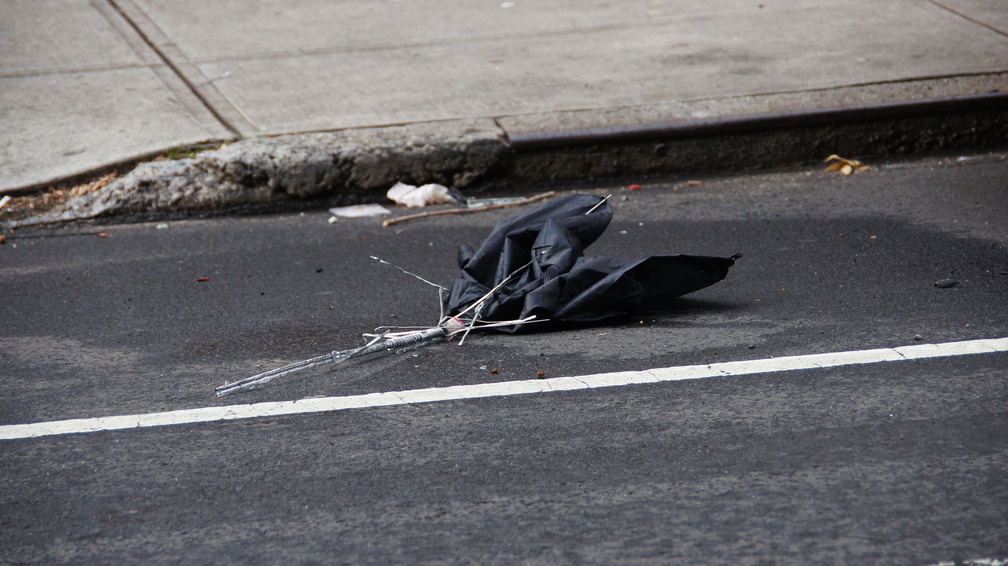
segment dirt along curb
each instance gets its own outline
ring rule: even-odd
[[[775,167],[820,161],[829,154],[884,158],[1003,147],[1008,143],[1008,92],[910,102],[702,120],[516,135],[509,138],[496,120],[468,120],[243,139],[187,157],[142,163],[123,177],[108,176],[66,192],[45,211],[32,210],[4,221],[5,229],[103,217],[199,214],[323,199],[345,203],[384,200],[384,191],[398,181],[445,184],[461,190],[492,179],[503,186],[635,176],[642,177],[701,171]]]

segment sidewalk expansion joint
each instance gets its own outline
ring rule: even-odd
[[[243,137],[243,133],[227,118],[202,94],[188,77],[182,71],[176,62],[171,59],[151,38],[149,34],[131,17],[123,6],[131,0],[106,0],[111,7],[120,15],[149,49],[154,52],[157,56],[175,75],[186,87],[191,95],[195,97],[218,122],[236,138]]]
[[[1008,37],[1008,33],[992,26],[951,8],[936,0],[926,0],[930,3],[941,9],[953,14],[973,24],[978,25],[1005,37]]]

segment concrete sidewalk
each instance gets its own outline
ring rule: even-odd
[[[764,0],[499,1],[395,0],[256,2],[245,0],[9,0],[0,5],[0,137],[0,193],[48,184],[115,164],[143,159],[175,146],[253,138],[276,144],[274,135],[342,131],[336,138],[299,138],[300,146],[327,145],[330,161],[378,139],[378,151],[339,174],[367,177],[390,150],[411,145],[438,147],[444,139],[487,144],[575,129],[647,125],[921,100],[1008,91],[1008,4],[1002,0]],[[484,164],[450,178],[464,184],[493,165]],[[217,163],[200,167],[201,174],[235,167]],[[464,160],[468,145],[451,154]]]

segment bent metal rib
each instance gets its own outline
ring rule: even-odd
[[[409,349],[429,344],[443,339],[449,335],[449,329],[442,327],[436,327],[394,338],[384,339],[388,330],[377,336],[364,346],[356,348],[338,351],[297,362],[258,374],[233,383],[226,383],[216,388],[215,393],[218,397],[232,393],[256,387],[283,375],[307,369],[329,362],[334,366],[351,358],[392,350]]]

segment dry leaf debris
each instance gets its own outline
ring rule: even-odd
[[[856,171],[864,171],[868,169],[868,166],[857,160],[845,158],[835,154],[832,154],[824,160],[824,164],[832,162],[825,171],[830,172],[837,171],[844,175],[849,175]]]

